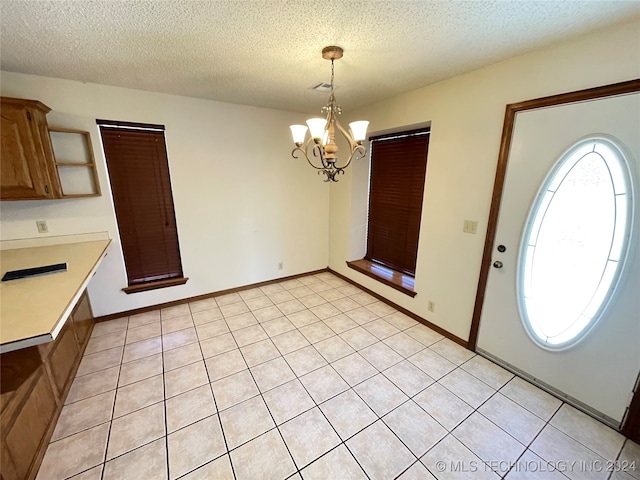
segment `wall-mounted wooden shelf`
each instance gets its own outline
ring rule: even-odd
[[[95,196],[100,196],[101,192],[91,143],[90,132],[60,127],[49,127],[49,131],[55,159],[55,165],[57,169],[62,191],[62,198],[71,198]]]

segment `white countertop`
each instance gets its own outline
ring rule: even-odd
[[[84,241],[83,242],[12,249],[0,251],[0,277],[9,271],[67,262],[67,271],[0,283],[0,353],[48,342],[54,340],[106,254],[111,240]]]

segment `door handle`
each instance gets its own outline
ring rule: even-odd
[[[503,263],[500,261],[496,261],[493,263],[493,267],[497,268],[498,269],[502,268],[503,267]]]

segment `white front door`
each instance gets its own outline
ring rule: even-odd
[[[640,171],[640,94],[636,93],[518,112],[515,121],[495,237],[492,262],[498,262],[489,271],[480,323],[477,347],[479,351],[516,370],[574,403],[600,416],[611,425],[619,425],[631,398],[631,393],[640,370],[640,253],[638,231],[640,208],[637,178]],[[625,271],[607,308],[595,325],[579,342],[563,350],[544,349],[526,329],[518,305],[518,295],[523,289],[516,286],[525,262],[518,269],[519,252],[523,235],[532,230],[527,225],[527,215],[548,175],[564,152],[582,138],[600,134],[625,146],[629,163],[635,177],[635,219]],[[556,271],[559,278],[571,278],[565,274],[572,255],[559,255],[550,263],[548,254],[545,270],[552,273],[548,285],[555,284],[548,294],[553,296],[553,290],[562,294],[554,296],[570,302],[581,296],[575,294],[580,282],[557,282],[553,275]],[[557,304],[542,315],[543,319],[560,311],[570,311],[569,305]],[[584,215],[585,201],[575,205],[576,213]],[[570,216],[567,223],[580,223]],[[548,234],[551,227],[548,223],[545,228]],[[521,306],[526,303],[521,297]]]

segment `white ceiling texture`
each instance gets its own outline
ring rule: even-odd
[[[492,0],[457,1],[403,0],[227,0],[211,1],[177,0],[0,0],[0,66],[2,70],[40,75],[301,112],[316,112],[327,97],[308,88],[315,83],[329,81],[330,65],[319,53],[325,45],[339,45],[345,49],[344,58],[336,62],[337,97],[343,107],[352,109],[598,29],[640,18],[640,2],[636,0],[619,1],[549,0],[542,1]]]

